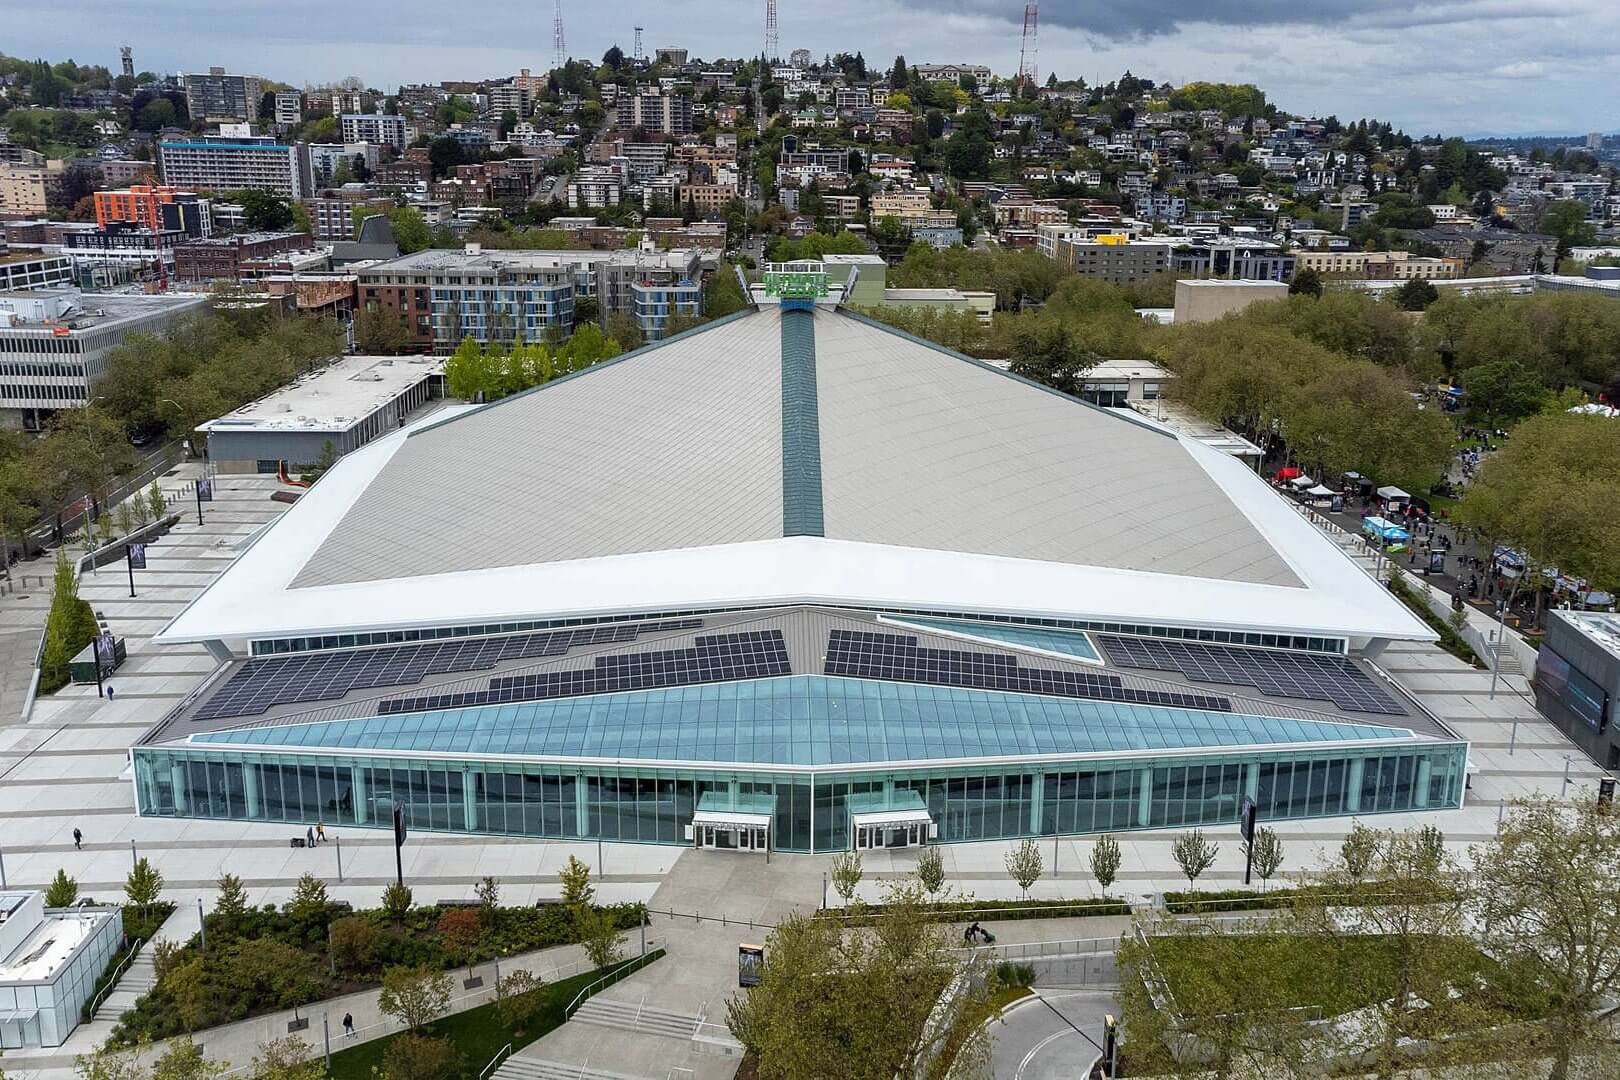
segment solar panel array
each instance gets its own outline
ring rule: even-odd
[[[1266,696],[1329,701],[1347,711],[1406,717],[1408,711],[1347,658],[1166,640],[1104,635],[1094,637],[1118,666],[1179,672],[1188,679],[1219,684],[1253,686]]]
[[[192,715],[198,721],[261,714],[275,705],[340,699],[355,690],[415,684],[427,676],[486,670],[501,662],[562,656],[577,647],[635,641],[641,634],[702,628],[703,620],[695,618],[645,623],[579,627],[473,639],[458,639],[339,652],[322,652],[250,660],[239,668]]]
[[[830,632],[825,668],[826,674],[929,684],[1215,711],[1232,711],[1229,698],[1126,687],[1119,676],[1095,672],[1020,667],[1017,657],[1001,654],[920,647],[915,637],[837,629]]]
[[[730,633],[697,638],[692,648],[600,656],[590,669],[547,672],[491,678],[488,689],[390,699],[381,702],[379,713],[388,714],[518,702],[789,675],[791,671],[785,641],[780,630]]]

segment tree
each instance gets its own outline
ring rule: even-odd
[[[1464,415],[1472,422],[1491,428],[1507,427],[1539,411],[1547,396],[1547,390],[1541,376],[1517,360],[1502,359],[1490,361],[1467,368],[1459,373],[1457,379],[1464,391],[1463,404]]]
[[[891,68],[889,79],[889,84],[891,88],[898,90],[904,89],[909,83],[909,69],[903,55],[897,55]]]
[[[1198,877],[1213,865],[1218,854],[1219,845],[1206,839],[1201,830],[1195,829],[1177,836],[1172,846],[1172,855],[1189,882],[1189,892]]]
[[[429,966],[412,967],[394,966],[384,970],[378,1006],[385,1014],[395,1018],[414,1034],[447,1012],[453,990],[452,981],[449,976]]]
[[[1610,807],[1585,798],[1566,806],[1545,797],[1518,802],[1494,839],[1472,851],[1479,884],[1470,904],[1486,951],[1512,971],[1514,986],[1545,1010],[1543,1037],[1537,1040],[1537,1052],[1552,1059],[1549,1078],[1566,1080],[1582,1058],[1613,1061],[1613,1018],[1620,1014],[1615,995],[1620,988],[1620,820]]]
[[[395,882],[388,885],[382,892],[381,907],[393,922],[400,925],[413,906],[413,894],[408,886]]]
[[[295,884],[294,894],[286,906],[286,912],[297,920],[307,922],[316,920],[325,915],[329,904],[329,899],[325,885],[311,873],[305,872]]]
[[[59,869],[45,893],[43,903],[46,908],[63,908],[71,906],[78,899],[79,889],[76,880],[66,874],[65,869]]]
[[[166,513],[168,505],[167,500],[158,484],[154,482],[147,492],[146,497],[146,502],[153,521],[161,521]]]
[[[1511,605],[1524,587],[1534,588],[1538,606],[1552,567],[1567,576],[1584,578],[1598,588],[1620,587],[1620,547],[1612,539],[1620,534],[1620,501],[1612,497],[1620,487],[1620,426],[1604,417],[1560,412],[1529,417],[1520,424],[1504,447],[1485,460],[1455,511],[1456,519],[1492,544],[1506,544],[1525,557],[1527,570],[1514,580],[1507,602]]]
[[[1438,291],[1432,283],[1422,278],[1411,278],[1396,291],[1396,303],[1405,311],[1423,311],[1440,297]]]
[[[622,954],[622,936],[610,911],[592,906],[579,908],[576,913],[576,932],[594,968],[603,969],[617,962]]]
[[[1020,886],[1023,896],[1027,899],[1029,889],[1040,877],[1044,869],[1044,865],[1040,851],[1033,840],[1025,839],[1005,854],[1004,861],[1008,875]]]
[[[383,1075],[389,1080],[459,1080],[467,1075],[467,1067],[461,1054],[450,1039],[426,1037],[410,1032],[391,1039],[383,1057]]]
[[[375,952],[376,932],[371,921],[363,916],[345,916],[330,923],[330,939],[335,961],[340,968],[349,971],[361,971],[370,967]]]
[[[959,179],[982,179],[987,177],[992,156],[992,135],[988,118],[982,109],[974,108],[967,112],[960,125],[947,141],[943,155],[948,174]]]
[[[413,207],[396,207],[386,211],[391,230],[402,254],[407,254],[422,250],[432,246],[433,240],[432,233],[419,209]]]
[[[572,907],[583,907],[591,904],[595,890],[590,883],[590,866],[571,854],[567,862],[558,875],[562,888],[561,899],[563,904]]]
[[[1282,841],[1274,831],[1266,827],[1261,827],[1256,830],[1253,841],[1253,867],[1264,885],[1280,868],[1284,858]]]
[[[164,885],[163,875],[153,866],[147,857],[140,857],[126,878],[124,890],[130,902],[143,912],[159,899]]]
[[[624,66],[625,56],[621,48],[615,44],[606,51],[602,58],[602,63],[616,72]]]
[[[357,348],[364,353],[374,355],[394,354],[405,348],[410,342],[410,333],[403,318],[370,304],[360,309],[354,317],[354,335]]]
[[[311,485],[321,478],[335,465],[337,457],[335,446],[329,438],[323,441],[321,451],[314,462],[301,470],[300,479],[307,485]]]
[[[1090,854],[1090,866],[1092,874],[1106,899],[1108,888],[1115,882],[1122,860],[1121,848],[1116,838],[1105,833],[1095,841]]]
[[[958,1047],[953,1075],[981,1075],[987,1064],[988,1042],[981,1025],[988,1017],[987,978],[975,959],[958,955],[951,931],[929,919],[921,889],[910,881],[897,883],[886,893],[886,913],[869,932],[845,933],[837,921],[791,914],[768,937],[758,985],[730,998],[726,1014],[731,1033],[759,1060],[759,1074],[779,1080],[886,1080],[925,1075],[924,1063],[938,1064],[938,1050]],[[954,1009],[936,1009],[942,987],[955,990]],[[924,1030],[931,1014],[941,1026]],[[883,1024],[871,1024],[872,1016],[884,1016]]]
[[[229,1067],[227,1062],[209,1060],[203,1057],[202,1049],[188,1037],[182,1037],[170,1042],[162,1056],[153,1064],[151,1080],[212,1080],[225,1074]]]
[[[1077,397],[1082,393],[1085,374],[1100,362],[1101,357],[1083,346],[1077,334],[1067,323],[1056,318],[1044,317],[1020,323],[1014,333],[1009,371],[1016,374]]]
[[[1321,297],[1323,293],[1323,285],[1320,274],[1316,270],[1308,268],[1296,272],[1289,286],[1289,293],[1295,295],[1307,295],[1315,297]]]
[[[437,930],[451,954],[460,958],[467,964],[470,978],[472,960],[482,935],[482,923],[478,912],[464,908],[452,908],[442,913],[437,924]]]
[[[1359,883],[1369,874],[1377,857],[1381,842],[1380,833],[1355,820],[1340,846],[1339,859],[1342,870],[1352,883]]]
[[[1562,200],[1551,203],[1542,216],[1541,231],[1556,237],[1562,247],[1589,246],[1597,242],[1597,226],[1589,220],[1589,210],[1586,204],[1578,200]]]
[[[475,887],[475,892],[480,904],[480,917],[485,927],[494,927],[499,911],[500,884],[498,880],[492,876],[485,876]]]
[[[843,900],[846,907],[850,905],[855,896],[863,874],[861,855],[857,852],[843,852],[834,857],[831,869],[831,879],[835,890]]]
[[[293,225],[293,215],[288,201],[265,191],[250,190],[236,193],[232,199],[242,206],[244,224],[252,231],[282,231]]]
[[[250,1080],[322,1080],[326,1073],[313,1048],[297,1036],[287,1036],[260,1044],[252,1060]]]
[[[937,846],[930,846],[925,848],[919,856],[917,864],[918,880],[932,899],[944,886],[945,872],[943,858]]]
[[[519,1037],[524,1033],[528,1024],[544,1005],[543,991],[546,983],[540,977],[526,970],[518,969],[497,981],[497,1008],[503,1024]]]

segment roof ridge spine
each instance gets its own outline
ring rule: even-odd
[[[823,498],[813,310],[784,310],[780,312],[782,412],[783,536],[824,536]]]

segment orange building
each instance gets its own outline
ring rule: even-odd
[[[180,191],[177,187],[158,185],[133,185],[126,189],[117,191],[100,191],[93,193],[97,224],[103,227],[116,222],[131,222],[157,231],[163,227],[162,205],[174,203]]]

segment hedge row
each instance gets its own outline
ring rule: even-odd
[[[1122,901],[1102,899],[1095,900],[1057,901],[1035,899],[1031,900],[969,900],[933,902],[921,906],[928,921],[941,922],[985,921],[1113,916],[1128,915],[1131,911],[1130,905]],[[857,907],[842,909],[825,909],[817,913],[818,917],[841,919],[853,925],[863,925],[889,913],[891,906],[883,904],[861,904]]]

